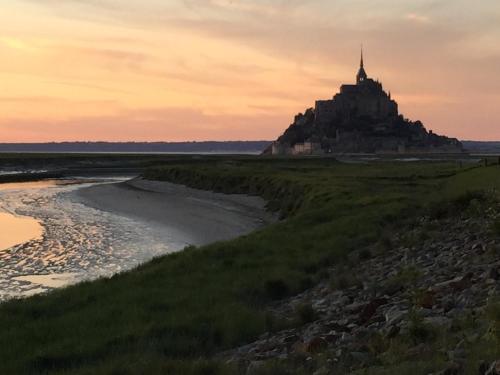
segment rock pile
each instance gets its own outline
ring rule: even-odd
[[[470,344],[482,339],[490,327],[484,316],[486,308],[500,293],[500,239],[491,230],[491,222],[498,219],[497,209],[490,209],[477,215],[463,215],[438,219],[422,218],[415,228],[392,236],[388,250],[382,251],[376,245],[353,256],[352,267],[330,269],[331,278],[297,296],[279,303],[271,308],[271,314],[281,321],[295,322],[296,327],[273,333],[266,333],[255,342],[220,354],[228,362],[238,364],[243,373],[260,373],[256,370],[272,362],[296,363],[308,373],[323,374],[349,372],[373,366],[384,366],[384,353],[395,350],[394,343],[411,343],[398,349],[399,361],[409,361],[437,357],[441,374],[461,374],[468,365]],[[475,373],[488,374],[500,374],[500,362],[484,362]],[[297,324],[301,317],[298,313],[306,305],[313,313],[312,322]],[[434,334],[448,338],[441,344],[427,344]],[[358,261],[361,253],[364,260]]]

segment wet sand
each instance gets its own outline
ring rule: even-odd
[[[155,257],[178,251],[189,245],[202,245],[243,235],[274,221],[274,217],[265,211],[265,203],[261,198],[238,195],[226,195],[192,189],[169,183],[148,181],[137,179],[127,181],[126,176],[122,178],[32,182],[0,185],[0,212],[4,213],[3,220],[25,219],[38,224],[36,238],[31,232],[13,240],[3,230],[0,238],[9,241],[0,252],[0,301],[42,293],[82,281],[110,276],[130,269]]]
[[[153,226],[160,226],[177,243],[196,245],[202,245],[218,241],[231,239],[248,233],[258,228],[275,221],[275,216],[265,211],[265,202],[262,198],[240,195],[229,195],[204,191],[166,182],[162,182],[139,179],[134,179],[126,182],[97,185],[83,188],[73,192],[74,196],[79,202],[96,209],[130,217],[148,223]]]
[[[127,181],[125,177],[97,181],[91,180],[48,181],[33,183],[5,184],[0,185],[0,212],[8,213],[5,217],[10,220],[14,218],[23,218],[40,224],[43,230],[42,235],[32,239],[33,234],[5,244],[6,249],[0,251],[0,302],[10,298],[29,296],[81,281],[105,277],[130,269],[155,257],[183,249],[186,244],[175,241],[164,227],[125,216],[92,208],[79,202],[75,197],[75,191],[84,187],[102,183]],[[14,231],[6,232],[7,225],[0,232],[0,240],[10,240]]]

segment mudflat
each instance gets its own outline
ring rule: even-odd
[[[125,182],[96,185],[80,189],[74,192],[75,196],[84,204],[100,210],[119,214],[162,226],[177,243],[184,243],[198,246],[218,241],[231,239],[251,232],[276,220],[275,216],[265,210],[265,202],[262,198],[236,194],[230,195],[199,190],[172,183],[148,180],[137,178]]]

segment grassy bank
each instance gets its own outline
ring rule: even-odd
[[[221,365],[207,360],[215,352],[252,340],[265,331],[279,329],[292,322],[282,322],[266,312],[265,305],[308,288],[325,276],[325,270],[331,264],[344,261],[348,255],[361,251],[365,245],[383,240],[384,234],[411,221],[419,211],[457,197],[469,190],[481,190],[500,186],[500,170],[498,166],[461,169],[454,163],[402,163],[342,164],[330,159],[281,160],[250,158],[217,158],[184,161],[171,159],[166,165],[152,168],[145,173],[148,178],[180,183],[199,188],[229,193],[258,194],[269,201],[269,209],[280,211],[284,220],[252,234],[232,241],[214,244],[157,259],[132,271],[104,280],[81,284],[43,296],[5,303],[0,306],[0,373],[123,374],[147,373],[204,374],[230,372]]]

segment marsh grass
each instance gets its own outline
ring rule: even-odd
[[[302,303],[295,307],[295,312],[297,321],[299,325],[303,325],[314,321],[317,317],[317,313],[314,309],[311,303]]]
[[[497,169],[481,168],[457,171],[453,163],[396,163],[386,162],[363,165],[341,164],[332,159],[313,159],[218,158],[208,159],[171,161],[148,171],[146,177],[226,193],[256,194],[268,200],[268,208],[279,212],[283,220],[246,236],[158,258],[131,271],[110,278],[84,283],[45,295],[5,303],[0,306],[0,373],[108,374],[151,373],[180,374],[224,374],[232,371],[219,363],[205,360],[216,352],[252,341],[265,331],[286,327],[265,311],[269,303],[299,293],[326,276],[325,272],[333,265],[346,263],[349,254],[377,242],[388,226],[394,226],[419,213],[432,201],[435,206],[442,200],[460,196],[468,190],[500,185]]]
[[[494,220],[491,227],[492,233],[496,236],[500,236],[500,218]]]

